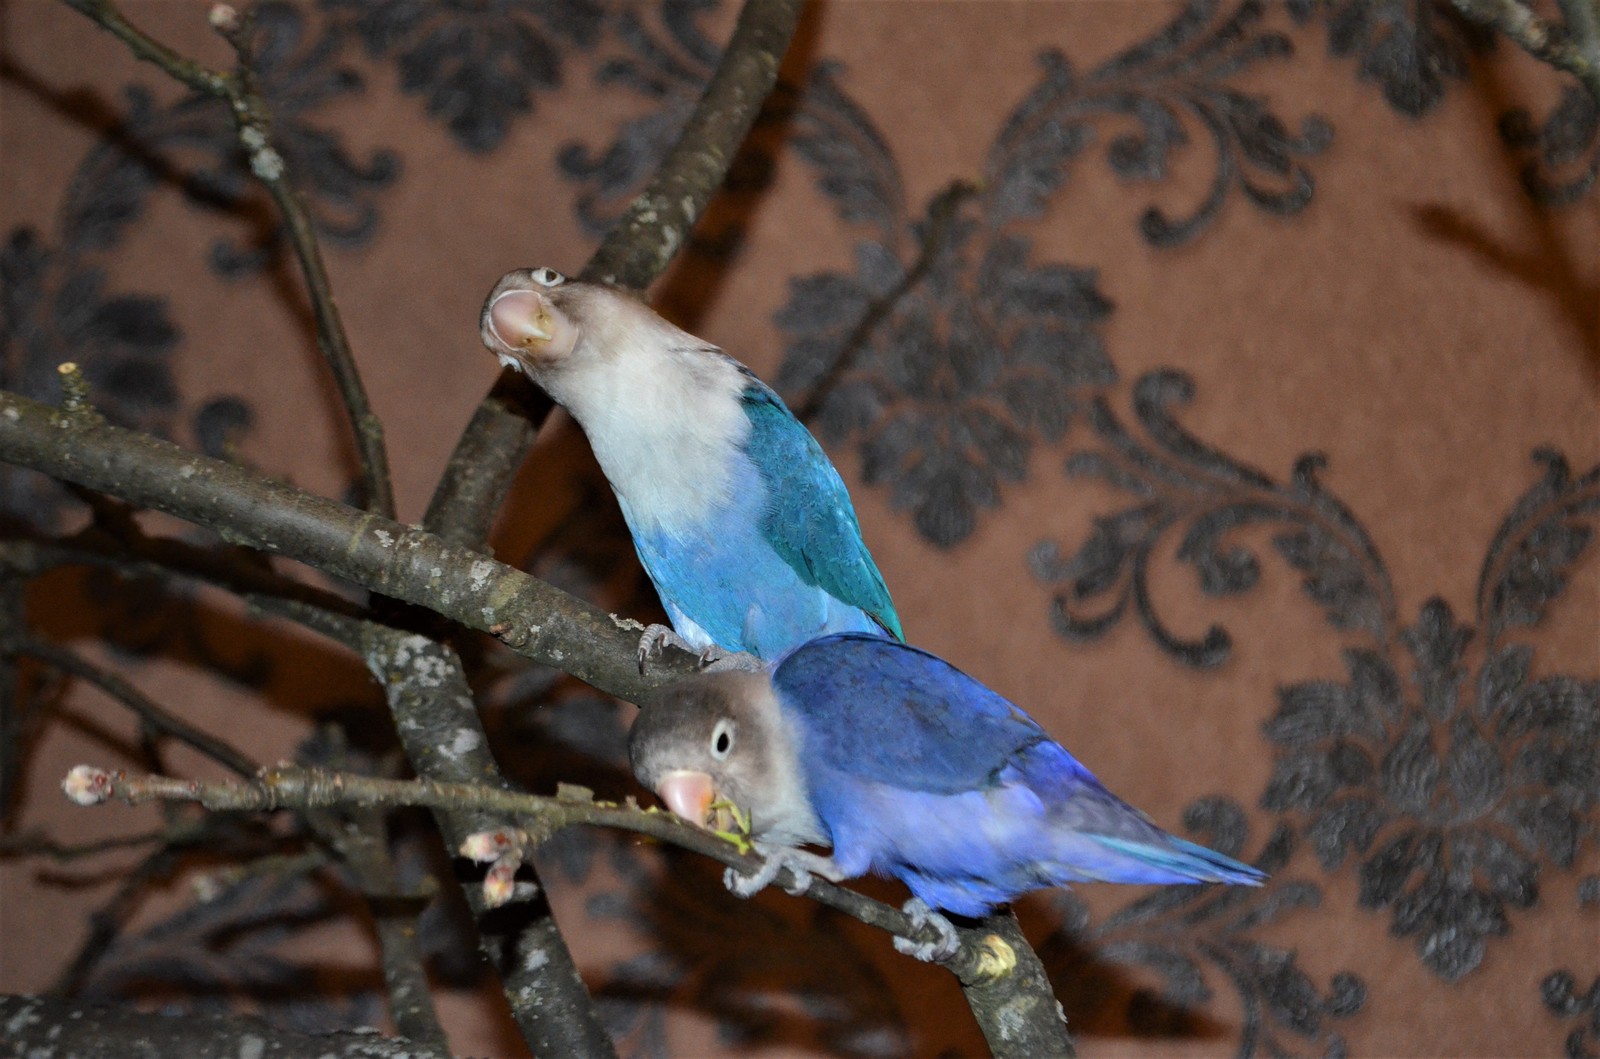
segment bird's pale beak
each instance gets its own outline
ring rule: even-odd
[[[539,342],[549,342],[554,336],[552,320],[544,298],[536,291],[512,289],[504,292],[495,298],[489,309],[489,322],[496,338],[507,347],[514,349],[527,349]]]
[[[671,811],[698,826],[704,826],[714,797],[713,782],[707,773],[685,770],[675,770],[663,776],[656,788],[656,792]]]

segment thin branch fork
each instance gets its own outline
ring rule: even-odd
[[[235,49],[239,62],[236,72],[222,73],[182,56],[131,23],[112,0],[64,0],[70,6],[125,43],[137,58],[152,63],[188,87],[224,102],[249,161],[249,169],[266,188],[281,212],[307,287],[316,324],[319,347],[337,385],[343,410],[356,440],[365,504],[373,512],[392,518],[396,510],[382,424],[372,409],[339,314],[310,212],[295,185],[286,159],[272,143],[270,108],[255,89],[249,40],[250,23],[224,4],[213,5],[211,23]]]

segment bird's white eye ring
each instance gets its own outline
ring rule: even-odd
[[[726,760],[733,748],[736,725],[732,720],[724,718],[718,721],[712,732],[710,743],[710,752],[713,758],[719,761]]]
[[[531,277],[536,283],[546,287],[553,287],[558,286],[565,282],[566,277],[555,270],[547,267],[543,267],[532,270]]]

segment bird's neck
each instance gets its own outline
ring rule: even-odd
[[[674,531],[697,525],[732,499],[751,425],[741,401],[746,379],[734,363],[677,328],[646,333],[613,335],[586,367],[581,383],[552,393],[580,423],[624,510],[634,528]]]

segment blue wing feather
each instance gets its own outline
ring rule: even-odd
[[[783,702],[803,717],[811,752],[853,778],[918,792],[953,794],[994,786],[1002,769],[1030,746],[1050,740],[1038,724],[1010,702],[936,656],[916,648],[867,635],[846,633],[816,639],[790,653],[777,667],[771,679]],[[894,708],[875,708],[893,701]]]
[[[903,639],[902,627],[881,575],[865,545],[847,489],[821,447],[776,394],[752,374],[742,396],[744,410],[752,425],[747,453],[767,485],[770,504],[762,519],[762,536],[806,584],[816,585],[840,601],[861,610],[896,639]]]

